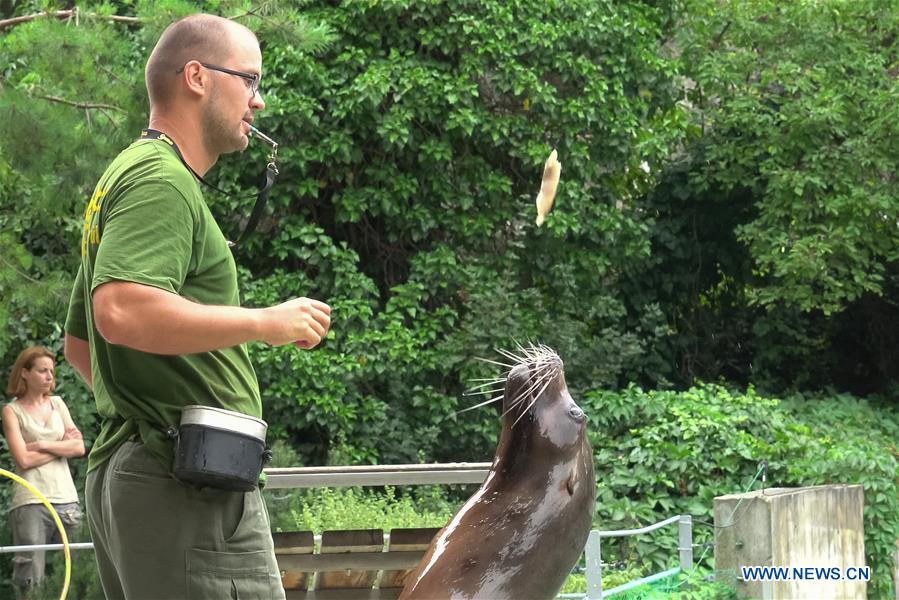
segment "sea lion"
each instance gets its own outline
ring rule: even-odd
[[[492,466],[484,483],[436,536],[400,596],[401,600],[451,598],[455,600],[479,598],[520,600],[555,597],[582,552],[590,530],[595,507],[595,481],[591,447],[586,436],[586,416],[569,394],[564,376],[563,363],[555,352],[544,346],[530,346],[510,370],[504,387],[502,429]]]

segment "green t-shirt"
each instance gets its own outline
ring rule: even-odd
[[[173,356],[151,354],[106,342],[94,325],[91,294],[99,285],[112,281],[126,281],[152,286],[205,305],[239,305],[235,263],[223,235],[203,199],[199,184],[179,159],[173,148],[163,140],[134,142],[111,163],[97,185],[85,212],[81,251],[82,259],[71,297],[66,324],[67,333],[90,342],[94,394],[103,425],[89,456],[89,471],[100,465],[127,439],[138,432],[147,448],[170,469],[173,461],[173,443],[164,431],[179,425],[182,406],[196,404],[218,407],[261,418],[261,401],[256,377],[245,345],[196,354]]]

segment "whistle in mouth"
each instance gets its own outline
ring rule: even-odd
[[[248,123],[251,135],[252,135],[258,138],[262,141],[270,145],[275,149],[279,144],[264,134],[251,124]]]

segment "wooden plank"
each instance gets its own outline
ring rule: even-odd
[[[391,530],[388,545],[388,552],[418,552],[423,556],[433,539],[441,528],[401,528]],[[380,589],[402,589],[406,583],[408,577],[414,569],[414,567],[397,570],[383,570],[378,584]]]
[[[387,570],[410,569],[416,567],[425,551],[393,552],[375,551],[377,552],[362,552],[327,554],[301,555],[280,554],[276,555],[280,569],[296,570],[322,572],[320,573],[350,570]]]
[[[314,536],[312,531],[302,531],[298,532],[272,532],[276,557],[291,555],[312,555],[314,548]],[[285,590],[306,590],[313,576],[313,571],[293,569],[282,566],[279,560],[279,567],[283,586]]]
[[[272,532],[275,554],[312,554],[314,550],[314,535],[312,531],[293,531],[289,532]]]
[[[320,557],[331,555],[338,555],[342,559],[349,558],[351,554],[366,553],[383,554],[384,542],[383,532],[379,529],[358,530],[326,531],[322,534]],[[343,571],[315,569],[320,572],[316,579],[315,590],[336,589],[371,588],[377,574],[377,569],[353,567],[345,567]]]
[[[286,591],[286,600],[396,600],[401,592],[401,589],[388,589],[384,590],[374,589],[363,589],[336,589],[305,591]]]
[[[371,473],[349,474],[281,474],[270,476],[266,487],[273,489],[298,488],[335,487],[402,485],[467,484],[481,484],[486,478],[489,470],[474,470],[465,472],[461,471],[444,473],[436,472],[410,472],[387,474]]]
[[[489,469],[492,463],[488,462],[459,462],[457,463],[433,463],[411,464],[328,466],[265,468],[266,473],[277,474],[293,472],[302,473],[347,473],[370,472],[383,472],[388,473],[410,471],[440,471],[482,469]]]
[[[448,484],[481,484],[489,473],[490,463],[448,463],[444,464],[401,465],[383,465],[340,467],[319,467],[277,468],[265,469],[267,476],[267,487],[271,489],[292,488],[399,485]]]

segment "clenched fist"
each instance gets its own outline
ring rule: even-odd
[[[293,343],[299,348],[308,349],[312,348],[319,344],[329,331],[331,308],[326,304],[318,300],[302,297],[290,300],[281,304],[263,309],[262,340],[274,346],[278,346]]]

